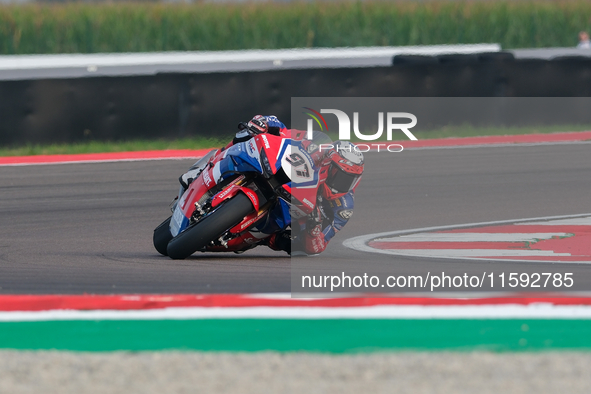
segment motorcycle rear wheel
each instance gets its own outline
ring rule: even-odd
[[[215,211],[198,222],[194,224],[172,239],[168,244],[167,250],[168,256],[174,259],[185,259],[195,252],[202,249],[212,241],[217,239],[225,232],[242,221],[245,216],[252,212],[254,208],[249,198],[244,193],[238,193],[235,197],[225,202]]]
[[[171,217],[167,219],[155,228],[153,236],[153,243],[156,250],[161,254],[168,257],[167,248],[168,244],[173,237],[170,231],[170,225]]]

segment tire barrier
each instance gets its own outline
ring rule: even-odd
[[[93,77],[84,78],[0,81],[0,143],[4,145],[20,145],[28,143],[51,143],[93,140],[124,140],[146,138],[175,138],[199,135],[207,137],[233,133],[238,121],[250,119],[256,113],[273,114],[290,124],[290,97],[591,97],[591,58],[568,56],[551,60],[517,59],[508,51],[470,55],[412,56],[395,56],[391,67],[334,68],[300,69],[226,73],[167,73],[145,76]],[[588,111],[577,111],[567,124],[588,122]]]

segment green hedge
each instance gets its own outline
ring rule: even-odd
[[[553,1],[421,2],[375,2],[255,3],[226,5],[206,4],[121,3],[101,4],[75,3],[0,6],[0,54],[120,52],[179,50],[220,50],[258,48],[323,47],[392,45],[417,45],[498,42],[505,48],[576,46],[578,31],[591,28],[591,2],[580,0]]]

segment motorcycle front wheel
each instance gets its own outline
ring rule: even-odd
[[[249,198],[244,193],[238,193],[235,197],[225,202],[215,211],[196,223],[192,225],[172,239],[168,244],[167,249],[167,255],[173,259],[185,259],[195,252],[202,249],[212,241],[216,240],[228,230],[241,222],[245,216],[254,211],[254,208]]]
[[[153,243],[156,250],[162,255],[167,256],[167,248],[168,244],[173,237],[170,231],[170,225],[171,217],[168,218],[158,226],[155,228],[153,236]]]

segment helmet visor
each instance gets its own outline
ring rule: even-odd
[[[340,168],[336,167],[329,175],[327,178],[326,183],[329,187],[338,193],[346,193],[352,190],[360,176],[360,175],[349,174],[345,172]]]

